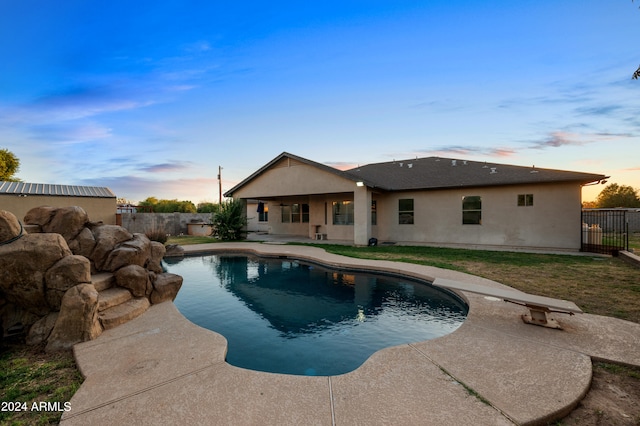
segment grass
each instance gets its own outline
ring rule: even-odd
[[[185,235],[181,236],[170,236],[167,241],[166,244],[190,245],[194,244],[198,244],[213,243],[220,242],[220,240],[210,236],[188,236]]]
[[[636,233],[629,236],[629,250],[633,249],[634,250],[636,254],[640,254],[640,233]]]
[[[2,407],[13,411],[0,411],[0,425],[41,425],[58,424],[64,409],[64,404],[68,403],[82,383],[82,378],[76,367],[72,354],[68,352],[49,354],[43,352],[41,348],[27,347],[20,345],[10,344],[0,349],[0,401],[14,405]],[[48,408],[41,407],[40,403],[50,403]],[[56,407],[52,403],[59,403]]]
[[[622,365],[606,363],[602,362],[598,362],[593,365],[597,368],[600,368],[610,372],[617,375],[622,375],[630,377],[634,379],[640,380],[640,367],[631,367]]]
[[[322,245],[321,247],[332,253],[353,257],[414,263],[459,271],[483,277],[499,282],[528,293],[573,301],[587,313],[610,316],[640,323],[640,287],[638,268],[614,257],[558,255],[469,250],[463,249],[405,246],[356,247],[335,245]]]

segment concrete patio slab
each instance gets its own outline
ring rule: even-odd
[[[162,383],[144,391],[135,393],[108,404],[103,404],[86,413],[65,415],[61,425],[123,425],[127,424],[146,425],[173,425],[177,424],[206,425],[332,425],[332,419],[329,392],[329,377],[313,377],[291,376],[257,372],[241,369],[222,363]]]
[[[330,424],[471,424],[476,425],[543,424],[570,411],[588,390],[591,377],[591,358],[640,366],[640,324],[586,314],[571,316],[553,314],[565,329],[561,331],[524,324],[520,318],[527,308],[471,293],[460,293],[470,306],[468,319],[456,332],[438,339],[385,349],[374,354],[359,368],[349,374],[327,377],[308,377],[257,372],[233,367],[224,362],[227,346],[225,337],[194,325],[184,318],[170,301],[155,305],[140,317],[104,333],[96,340],[76,345],[74,354],[85,381],[71,400],[72,410],[63,414],[61,425],[112,424],[231,424],[235,425]],[[348,258],[329,254],[315,247],[239,243],[184,247],[187,253],[245,251],[280,257],[295,257],[339,267],[361,269],[370,268],[433,280],[437,277],[499,288],[508,287],[486,279],[426,266]]]
[[[368,361],[355,371],[341,376],[331,377],[332,393],[335,410],[335,424],[354,425],[373,425],[377,424],[392,425],[489,425],[493,426],[514,424],[504,414],[485,403],[471,393],[422,354],[408,345],[379,350]]]
[[[548,421],[562,417],[569,413],[585,395],[589,388],[592,376],[591,359],[586,355],[529,340],[526,333],[521,337],[506,334],[469,323],[465,323],[454,333],[435,340],[411,345],[458,380],[477,393],[494,407],[507,415],[517,424],[544,424]],[[552,333],[558,330],[545,329]]]
[[[180,314],[172,303],[164,303],[156,305],[135,320],[103,333],[99,339],[74,345],[74,355],[82,375],[87,378],[83,384],[88,388],[99,387],[99,393],[86,392],[81,388],[74,397],[74,402],[81,407],[92,407],[106,404],[213,365],[223,363],[226,355],[227,343],[223,336],[199,327],[195,327]]]

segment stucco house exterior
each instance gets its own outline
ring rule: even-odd
[[[434,245],[579,250],[581,245],[581,186],[607,179],[606,175],[588,173],[431,157],[371,164],[344,171],[284,152],[228,191],[224,196],[261,203],[268,211],[268,229],[269,233],[352,241],[357,245],[366,245],[372,237],[381,242],[416,243]]]
[[[44,184],[20,182],[10,182],[0,181],[0,209],[12,212],[18,219],[22,220],[28,211],[35,207],[41,206],[64,207],[79,206],[85,210],[91,220],[97,222],[101,221],[106,224],[116,224],[116,195],[107,187]]]

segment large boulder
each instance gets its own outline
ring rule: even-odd
[[[0,244],[5,243],[21,235],[22,231],[22,228],[16,216],[12,213],[4,210],[0,210]]]
[[[116,284],[121,287],[128,289],[134,297],[138,297],[149,296],[153,288],[150,279],[149,274],[144,267],[137,265],[128,265],[118,270],[115,274]]]
[[[58,317],[60,313],[56,312],[51,312],[51,313],[41,318],[31,326],[27,335],[26,340],[27,345],[38,345],[47,341],[54,327]]]
[[[169,273],[163,273],[157,275],[153,283],[153,292],[151,293],[150,300],[152,304],[160,303],[166,301],[173,301],[182,285],[183,279],[180,275]]]
[[[71,349],[74,344],[94,339],[102,333],[102,327],[99,322],[98,315],[98,293],[92,284],[80,284],[69,289],[63,297],[60,311],[50,335],[45,349],[47,352]]]
[[[116,225],[102,225],[94,228],[93,233],[96,243],[91,258],[95,263],[97,270],[102,271],[110,253],[117,245],[125,241],[132,239],[133,235],[124,228]]]
[[[37,225],[41,227],[48,224],[51,220],[55,213],[57,209],[53,207],[47,206],[43,206],[39,207],[35,207],[28,211],[24,218],[24,223],[28,225]]]
[[[151,243],[149,239],[146,235],[139,233],[135,233],[132,239],[122,242],[115,247],[108,256],[101,269],[102,270],[112,272],[117,270],[126,265],[137,265],[143,267],[148,263],[151,256]]]
[[[85,227],[75,238],[68,243],[69,247],[74,254],[84,256],[88,258],[91,258],[94,249],[96,245],[96,241],[93,234],[89,228]]]
[[[153,272],[162,274],[163,270],[161,262],[165,255],[166,251],[164,244],[155,241],[151,241],[151,256],[147,265],[147,269]]]
[[[57,312],[60,308],[62,299],[67,290],[72,287],[82,283],[91,283],[91,279],[90,262],[86,257],[78,255],[71,255],[61,259],[45,272],[45,295],[50,307]]]
[[[177,244],[169,244],[166,246],[166,250],[165,257],[183,257],[184,255],[184,248],[181,246]]]
[[[45,295],[45,272],[61,259],[72,254],[62,236],[58,234],[27,234],[10,244],[0,246],[0,290],[8,301],[17,305],[30,312],[41,315],[47,314],[50,310]]]
[[[57,233],[62,235],[67,242],[68,242],[74,238],[84,229],[85,225],[89,220],[88,216],[85,210],[77,206],[73,206],[69,207],[64,207],[56,209],[54,214],[50,221],[46,224],[42,225],[43,232],[48,233]]]

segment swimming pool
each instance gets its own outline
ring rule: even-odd
[[[467,305],[452,294],[422,282],[379,274],[338,270],[299,260],[266,258],[244,255],[217,255],[164,259],[168,271],[183,276],[184,283],[174,303],[184,316],[194,323],[223,335],[228,341],[227,362],[235,366],[261,371],[302,375],[338,375],[354,370],[376,351],[386,347],[432,339],[451,333],[461,325],[467,314]]]

